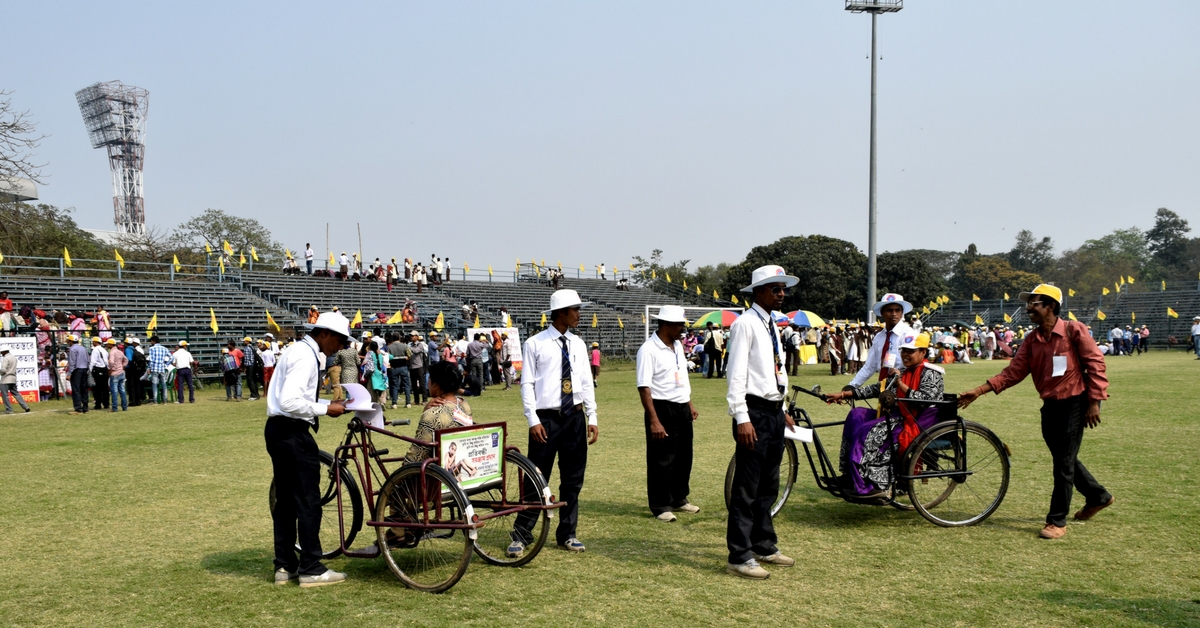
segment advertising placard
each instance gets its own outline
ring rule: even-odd
[[[36,339],[32,336],[19,336],[17,337],[0,337],[0,345],[8,348],[11,355],[17,358],[17,389],[27,403],[39,401],[38,384],[37,351]]]
[[[502,479],[501,461],[504,444],[504,424],[499,424],[438,431],[440,465],[449,472],[457,480],[465,492]]]

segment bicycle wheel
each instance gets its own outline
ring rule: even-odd
[[[517,452],[506,452],[503,483],[469,496],[470,503],[481,518],[496,512],[524,504],[537,506],[549,503],[549,491],[541,473],[529,459]],[[528,563],[538,554],[544,545],[550,525],[550,511],[530,511],[520,518],[524,524],[530,526],[531,543],[527,543],[523,553],[518,559],[506,556],[506,549],[513,540],[513,531],[519,515],[515,512],[486,520],[486,526],[479,530],[474,545],[474,550],[486,563],[502,566],[520,566]]]
[[[789,498],[797,476],[799,460],[795,440],[785,440],[783,457],[780,467],[780,484],[778,496],[771,508],[770,512],[772,519],[780,511]],[[736,468],[736,454],[731,459],[727,469],[724,492],[726,509],[729,509],[732,493],[733,481]]]
[[[463,575],[470,561],[473,542],[464,529],[409,527],[380,527],[376,528],[379,547],[388,566],[406,586],[421,591],[439,593],[450,589]],[[436,525],[467,523],[470,506],[457,483],[443,468],[429,464],[422,479],[420,464],[411,464],[400,468],[389,477],[380,493],[375,514],[375,521]]]
[[[965,422],[965,438],[955,422],[946,422],[935,426],[921,435],[911,446],[905,465],[905,475],[911,476],[908,486],[909,497],[914,508],[931,523],[946,527],[973,525],[987,518],[998,508],[1006,493],[1009,480],[1009,458],[1007,448],[997,436],[985,427],[973,422]],[[955,471],[966,471],[966,475],[939,475]]]
[[[342,510],[345,520],[339,517],[337,487],[334,477],[333,456],[328,452],[320,451],[319,493],[322,510],[322,522],[320,528],[320,538],[323,559],[331,559],[341,555],[339,520],[346,526],[346,547],[350,546],[362,526],[363,513],[362,498],[353,474],[342,468]],[[273,514],[277,500],[274,479],[269,488],[269,508]],[[295,550],[300,551],[299,543]]]

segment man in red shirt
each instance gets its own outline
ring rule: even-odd
[[[1075,488],[1085,496],[1085,507],[1074,514],[1075,520],[1087,520],[1114,502],[1114,498],[1088,471],[1078,459],[1085,424],[1092,429],[1100,424],[1100,402],[1107,398],[1108,383],[1103,356],[1084,324],[1059,318],[1062,294],[1059,288],[1043,283],[1032,291],[1021,293],[1029,320],[1038,327],[1026,337],[1007,368],[978,387],[958,395],[958,406],[964,409],[981,395],[993,390],[997,395],[1032,374],[1035,387],[1043,401],[1041,412],[1043,438],[1052,454],[1054,486],[1045,527],[1038,533],[1042,538],[1057,539],[1065,534],[1066,517]]]

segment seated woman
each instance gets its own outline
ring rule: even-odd
[[[893,477],[892,441],[898,442],[898,454],[902,457],[909,444],[924,430],[937,423],[937,407],[929,405],[897,402],[896,398],[941,401],[944,391],[943,368],[927,362],[930,337],[926,334],[905,337],[900,345],[903,368],[889,377],[882,393],[878,382],[828,395],[828,399],[840,403],[846,399],[879,398],[879,411],[863,407],[851,410],[844,425],[840,456],[840,469],[844,487],[853,494],[866,498],[887,497]]]
[[[453,427],[473,424],[471,407],[466,400],[458,396],[462,381],[462,377],[452,363],[440,361],[429,366],[429,401],[425,406],[417,427],[415,438],[427,442],[434,442],[436,431]],[[419,462],[432,456],[433,452],[431,447],[412,444],[404,459],[408,462]]]

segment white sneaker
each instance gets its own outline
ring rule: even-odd
[[[299,577],[297,572],[290,572],[283,568],[280,568],[275,571],[274,580],[276,585],[286,585]]]
[[[700,508],[692,503],[687,503],[682,506],[676,507],[673,510],[680,512],[688,513],[692,514],[700,512]]]
[[[765,563],[783,567],[790,567],[794,565],[795,561],[793,558],[783,555],[778,551],[773,554],[764,556],[763,555],[753,554],[754,558]]]
[[[656,516],[655,518],[660,521],[667,522],[673,522],[677,521],[677,519],[673,512],[667,511]]]
[[[727,563],[727,573],[749,579],[764,580],[770,577],[769,572],[762,568],[756,560],[752,559],[740,564]]]
[[[306,588],[336,584],[345,581],[346,577],[345,573],[329,570],[317,576],[311,576],[303,575],[299,577],[301,588]]]

